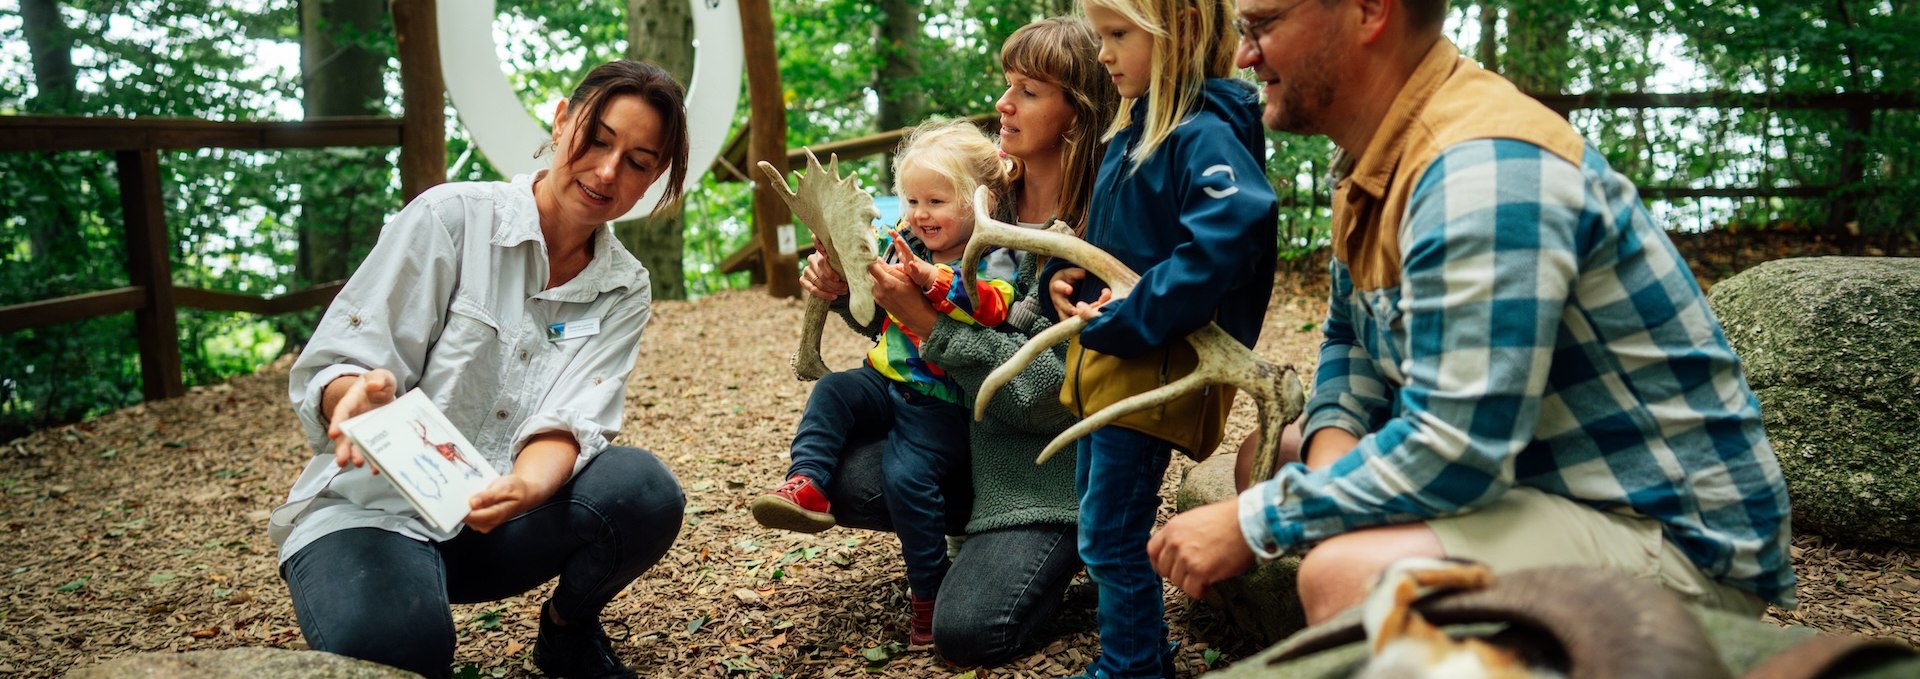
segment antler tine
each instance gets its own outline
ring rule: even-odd
[[[973,232],[963,252],[960,268],[965,290],[971,295],[977,288],[977,269],[979,260],[989,248],[1006,239],[1009,232],[1019,228],[993,218],[986,209],[986,201],[990,193],[986,186],[981,186],[976,188],[973,199],[974,221]]]
[[[1231,385],[1245,392],[1254,399],[1259,410],[1260,435],[1254,466],[1254,478],[1263,480],[1270,477],[1277,460],[1280,435],[1285,425],[1299,415],[1304,398],[1297,372],[1289,365],[1280,366],[1265,360],[1216,325],[1208,325],[1185,338],[1195,349],[1199,359],[1193,375],[1204,376],[1206,383]],[[1171,390],[1172,384],[1160,389]]]
[[[778,188],[778,195],[792,210],[795,193],[781,174],[769,163],[765,161],[759,161],[757,165],[766,179]]]
[[[1058,435],[1046,446],[1035,460],[1035,464],[1043,464],[1070,443],[1131,413],[1165,404],[1187,392],[1196,391],[1206,386],[1206,378],[1197,371],[1160,387],[1119,400],[1086,417]]]
[[[1085,323],[1077,317],[1070,317],[1035,335],[1009,358],[991,372],[983,381],[974,404],[974,420],[979,421],[984,419],[988,403],[999,390],[1033,362],[1041,353],[1078,333]]]
[[[1217,326],[1209,324],[1185,338],[1196,350],[1198,361],[1193,372],[1168,384],[1118,401],[1087,417],[1052,440],[1036,460],[1036,464],[1043,463],[1073,440],[1134,412],[1158,406],[1213,384],[1232,385],[1255,399],[1260,409],[1261,436],[1256,459],[1255,479],[1270,476],[1276,459],[1281,427],[1299,415],[1302,393],[1297,375],[1291,366],[1277,366],[1259,357]]]
[[[1254,470],[1263,477],[1272,474],[1282,427],[1298,415],[1303,398],[1297,374],[1291,366],[1278,366],[1266,361],[1216,325],[1209,324],[1185,338],[1198,354],[1197,366],[1191,374],[1159,388],[1125,398],[1091,414],[1053,439],[1035,461],[1043,464],[1068,443],[1133,412],[1160,405],[1210,384],[1232,385],[1246,392],[1259,403],[1261,434]],[[987,213],[988,190],[981,186],[974,195],[974,230],[962,257],[962,276],[969,290],[974,288],[978,260],[990,246],[1003,246],[1071,261],[1105,282],[1115,300],[1124,298],[1139,281],[1139,275],[1107,252],[1076,237],[1058,221],[1048,229],[1025,229],[997,220]],[[974,417],[981,420],[994,394],[1043,352],[1083,330],[1085,322],[1074,316],[1038,334],[987,377],[975,398]]]
[[[1124,297],[1140,277],[1116,258],[1097,247],[1071,235],[1050,229],[1023,228],[997,220],[986,212],[988,192],[984,186],[976,190],[974,202],[975,220],[974,231],[963,254],[962,275],[969,290],[974,289],[977,262],[989,247],[998,246],[1040,254],[1073,262],[1097,276],[1112,290],[1114,300]]]

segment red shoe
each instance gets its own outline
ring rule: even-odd
[[[935,599],[923,598],[916,594],[911,594],[911,603],[910,636],[907,650],[912,651],[930,650],[934,645],[933,626]]]
[[[817,533],[835,526],[836,522],[830,511],[829,501],[808,476],[796,474],[789,477],[783,485],[771,492],[755,498],[750,505],[751,512],[757,522],[766,527],[805,533]]]

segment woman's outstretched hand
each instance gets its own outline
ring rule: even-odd
[[[486,487],[469,498],[470,512],[464,520],[466,525],[485,534],[504,523],[548,501],[569,479],[580,450],[579,444],[568,431],[547,431],[533,436],[521,450],[510,473],[493,480]]]
[[[808,256],[808,265],[801,271],[800,284],[803,290],[809,294],[829,302],[836,300],[850,291],[845,279],[828,264],[824,255],[816,251]]]
[[[903,267],[876,260],[868,268],[868,272],[873,278],[873,294],[876,304],[889,313],[905,328],[919,337],[925,337],[930,334],[939,315],[924,295],[921,287],[917,286]]]
[[[530,502],[532,494],[526,481],[518,475],[510,474],[493,479],[486,487],[469,498],[470,512],[464,520],[466,525],[482,533],[487,533],[506,521],[523,513],[534,506],[537,502]]]
[[[336,463],[340,467],[361,467],[367,464],[362,453],[343,432],[339,426],[341,422],[392,402],[397,397],[397,380],[391,372],[385,369],[375,369],[362,375],[342,377],[329,384],[329,390],[342,381],[350,381],[329,412],[327,436],[334,442]]]

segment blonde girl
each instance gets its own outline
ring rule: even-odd
[[[757,521],[768,527],[812,533],[837,525],[828,492],[850,442],[883,435],[884,498],[892,526],[902,543],[911,599],[909,649],[931,648],[935,605],[951,563],[947,554],[945,481],[968,472],[968,412],[961,388],[941,367],[921,357],[920,346],[939,317],[991,328],[1003,324],[1014,293],[1012,259],[1001,250],[983,258],[977,285],[968,291],[954,270],[973,231],[973,194],[982,185],[995,195],[1007,195],[1007,169],[990,139],[970,122],[934,120],[917,127],[904,141],[895,161],[896,190],[903,207],[902,223],[880,233],[880,250],[889,257],[870,266],[876,303],[888,312],[862,368],[828,374],[813,389],[790,447],[791,463],[785,483],[754,500],[750,508]],[[827,280],[825,266],[808,266],[802,287],[822,298],[822,285],[837,284],[844,295],[844,280]]]
[[[1099,56],[1121,99],[1095,183],[1083,237],[1142,275],[1130,296],[1114,302],[1102,282],[1067,262],[1053,261],[1043,272],[1057,313],[1079,315],[1089,323],[1068,350],[1062,401],[1082,415],[1180,377],[1192,370],[1193,352],[1181,339],[1211,321],[1248,346],[1255,344],[1270,295],[1275,267],[1277,206],[1264,172],[1265,143],[1256,94],[1248,83],[1228,77],[1237,45],[1231,25],[1233,5],[1226,0],[1084,0],[1084,10],[1102,44]],[[1122,419],[1078,442],[1079,552],[1099,590],[1101,653],[1087,669],[1088,677],[1172,677],[1172,654],[1167,646],[1160,580],[1146,550],[1159,502],[1159,489],[1173,449],[1201,458],[1217,447],[1233,392],[1218,388]]]

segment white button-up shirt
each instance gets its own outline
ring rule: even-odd
[[[592,262],[567,284],[546,290],[550,267],[532,189],[536,175],[520,175],[511,182],[444,183],[421,194],[384,228],[374,248],[332,303],[290,373],[290,395],[315,455],[291,491],[287,503],[274,511],[268,528],[283,560],[322,535],[349,528],[375,527],[430,541],[450,539],[459,529],[443,534],[429,528],[387,479],[371,475],[371,466],[344,470],[336,466],[320,409],[323,390],[333,379],[385,367],[394,374],[402,391],[421,388],[498,471],[505,474],[530,436],[549,431],[569,432],[581,446],[574,473],[607,446],[621,424],[625,381],[635,362],[640,335],[650,316],[649,273],[603,225],[594,236]],[[566,338],[598,321],[598,334]]]

